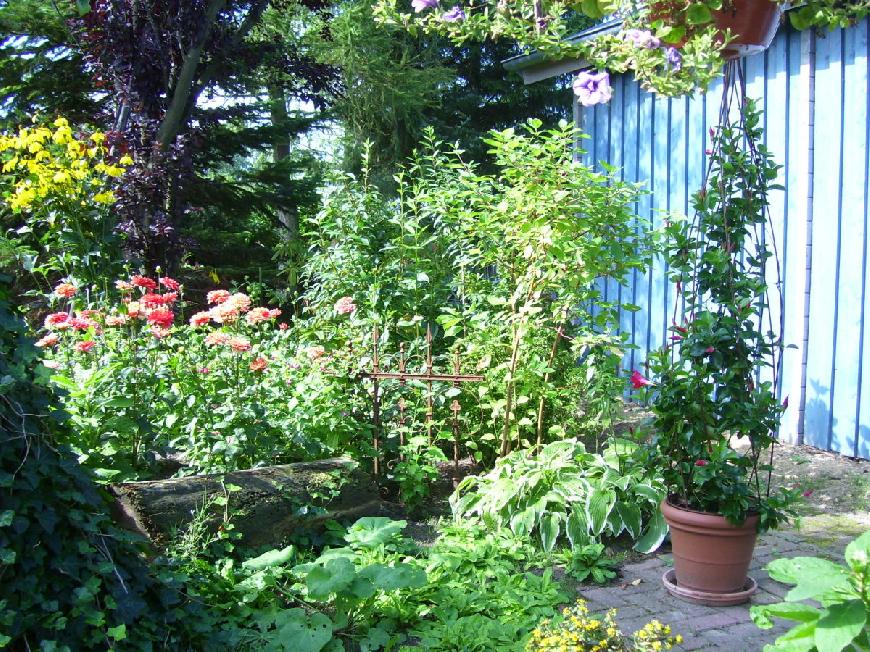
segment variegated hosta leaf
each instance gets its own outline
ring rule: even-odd
[[[668,527],[660,511],[656,511],[651,518],[643,535],[639,541],[635,544],[634,549],[645,554],[652,552],[658,548],[661,544],[668,532]]]
[[[616,496],[615,492],[597,487],[594,487],[587,497],[585,503],[586,519],[589,524],[592,534],[599,535],[603,530],[607,522],[607,519],[616,501]]]
[[[641,533],[641,524],[642,518],[640,508],[634,503],[622,502],[618,502],[615,507],[632,539],[637,539]]]
[[[556,512],[547,512],[542,514],[539,523],[539,533],[541,540],[542,547],[546,552],[550,552],[553,548],[559,536],[563,514]]]
[[[573,549],[592,543],[593,539],[589,532],[589,526],[586,520],[585,513],[585,509],[580,505],[574,505],[566,524],[566,534]]]

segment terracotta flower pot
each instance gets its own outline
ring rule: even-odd
[[[771,43],[781,22],[782,10],[779,4],[770,0],[725,0],[727,8],[712,12],[715,26],[723,33],[728,28],[735,37],[722,54],[728,59],[746,56],[764,51]],[[675,0],[652,0],[650,7],[649,20],[653,21],[662,19],[667,21],[685,7],[685,3]],[[686,44],[684,39],[674,45],[679,48]]]
[[[750,515],[740,527],[734,526],[720,515],[679,508],[666,500],[661,503],[661,511],[670,528],[676,584],[683,589],[704,594],[734,594],[744,591],[747,581],[747,573],[752,556],[757,535],[756,528],[758,521],[758,515]]]
[[[730,0],[730,7],[713,12],[715,24],[720,31],[729,29],[736,37],[723,52],[727,59],[750,55],[763,51],[769,46],[775,35],[780,23],[782,12],[780,5],[770,0]]]

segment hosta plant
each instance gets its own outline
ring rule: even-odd
[[[499,460],[492,471],[484,475],[467,477],[458,486],[450,500],[455,518],[478,516],[491,527],[508,528],[518,536],[535,536],[545,551],[551,551],[562,536],[574,550],[582,550],[584,546],[627,533],[639,551],[648,552],[658,547],[667,531],[657,507],[665,494],[661,479],[640,466],[626,464],[632,443],[616,440],[601,454],[589,453],[576,439],[548,443],[537,455],[519,450]]]
[[[870,531],[850,542],[845,551],[845,565],[814,557],[783,558],[770,562],[766,568],[772,579],[792,585],[783,602],[751,607],[751,614],[755,623],[764,630],[773,627],[772,618],[781,618],[798,622],[795,627],[764,648],[765,652],[789,651],[794,652],[839,652],[843,650],[870,650]],[[812,600],[821,606],[810,605],[806,600]]]

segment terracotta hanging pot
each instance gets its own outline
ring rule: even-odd
[[[666,500],[661,503],[661,511],[670,528],[674,566],[664,579],[666,587],[675,595],[706,604],[736,604],[746,601],[754,591],[754,582],[746,577],[752,557],[757,534],[758,515],[750,515],[741,526],[734,526],[720,515],[681,508]]]
[[[712,12],[716,26],[722,33],[729,28],[735,38],[722,53],[728,59],[746,56],[764,51],[771,43],[780,24],[782,12],[780,4],[769,0],[726,0],[726,6],[721,10]]]
[[[726,29],[730,30],[734,38],[722,53],[727,60],[762,52],[771,44],[781,21],[782,11],[779,4],[771,0],[725,0],[723,9],[712,12],[715,25],[722,34]],[[650,21],[661,20],[668,20],[686,6],[678,0],[651,0],[649,17]],[[673,45],[680,48],[687,42],[683,39]]]

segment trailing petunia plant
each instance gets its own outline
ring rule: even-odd
[[[694,197],[694,219],[670,222],[666,250],[671,279],[676,285],[676,303],[669,345],[651,355],[648,364],[656,380],[648,380],[636,371],[631,382],[651,394],[655,433],[649,448],[652,463],[662,470],[672,504],[696,510],[721,514],[733,522],[741,522],[749,512],[759,512],[761,530],[775,526],[789,516],[789,503],[796,498],[796,491],[770,489],[770,467],[764,459],[774,443],[780,418],[786,406],[777,402],[775,391],[781,347],[768,304],[768,270],[773,278],[775,241],[762,235],[768,216],[769,192],[779,188],[775,183],[779,169],[762,143],[761,114],[750,99],[740,107],[739,119],[728,120],[731,93],[739,93],[739,79],[723,99],[724,123],[714,132],[706,185]],[[679,306],[684,306],[680,324],[676,320]],[[741,439],[747,446],[736,446]]]
[[[443,4],[438,0],[412,0],[410,13],[403,0],[375,0],[375,16],[380,22],[430,34],[440,34],[458,45],[470,41],[509,39],[515,41],[521,48],[536,50],[550,59],[581,58],[600,73],[632,71],[645,88],[666,95],[680,95],[704,88],[721,73],[724,49],[735,34],[720,32],[715,23],[716,17],[733,11],[734,0],[580,0],[475,0],[471,2],[451,0]],[[843,27],[853,24],[867,15],[870,5],[867,1],[811,0],[789,14],[793,26],[798,29]],[[570,39],[571,23],[578,13],[594,20],[609,18],[613,29],[601,29],[593,39]]]

